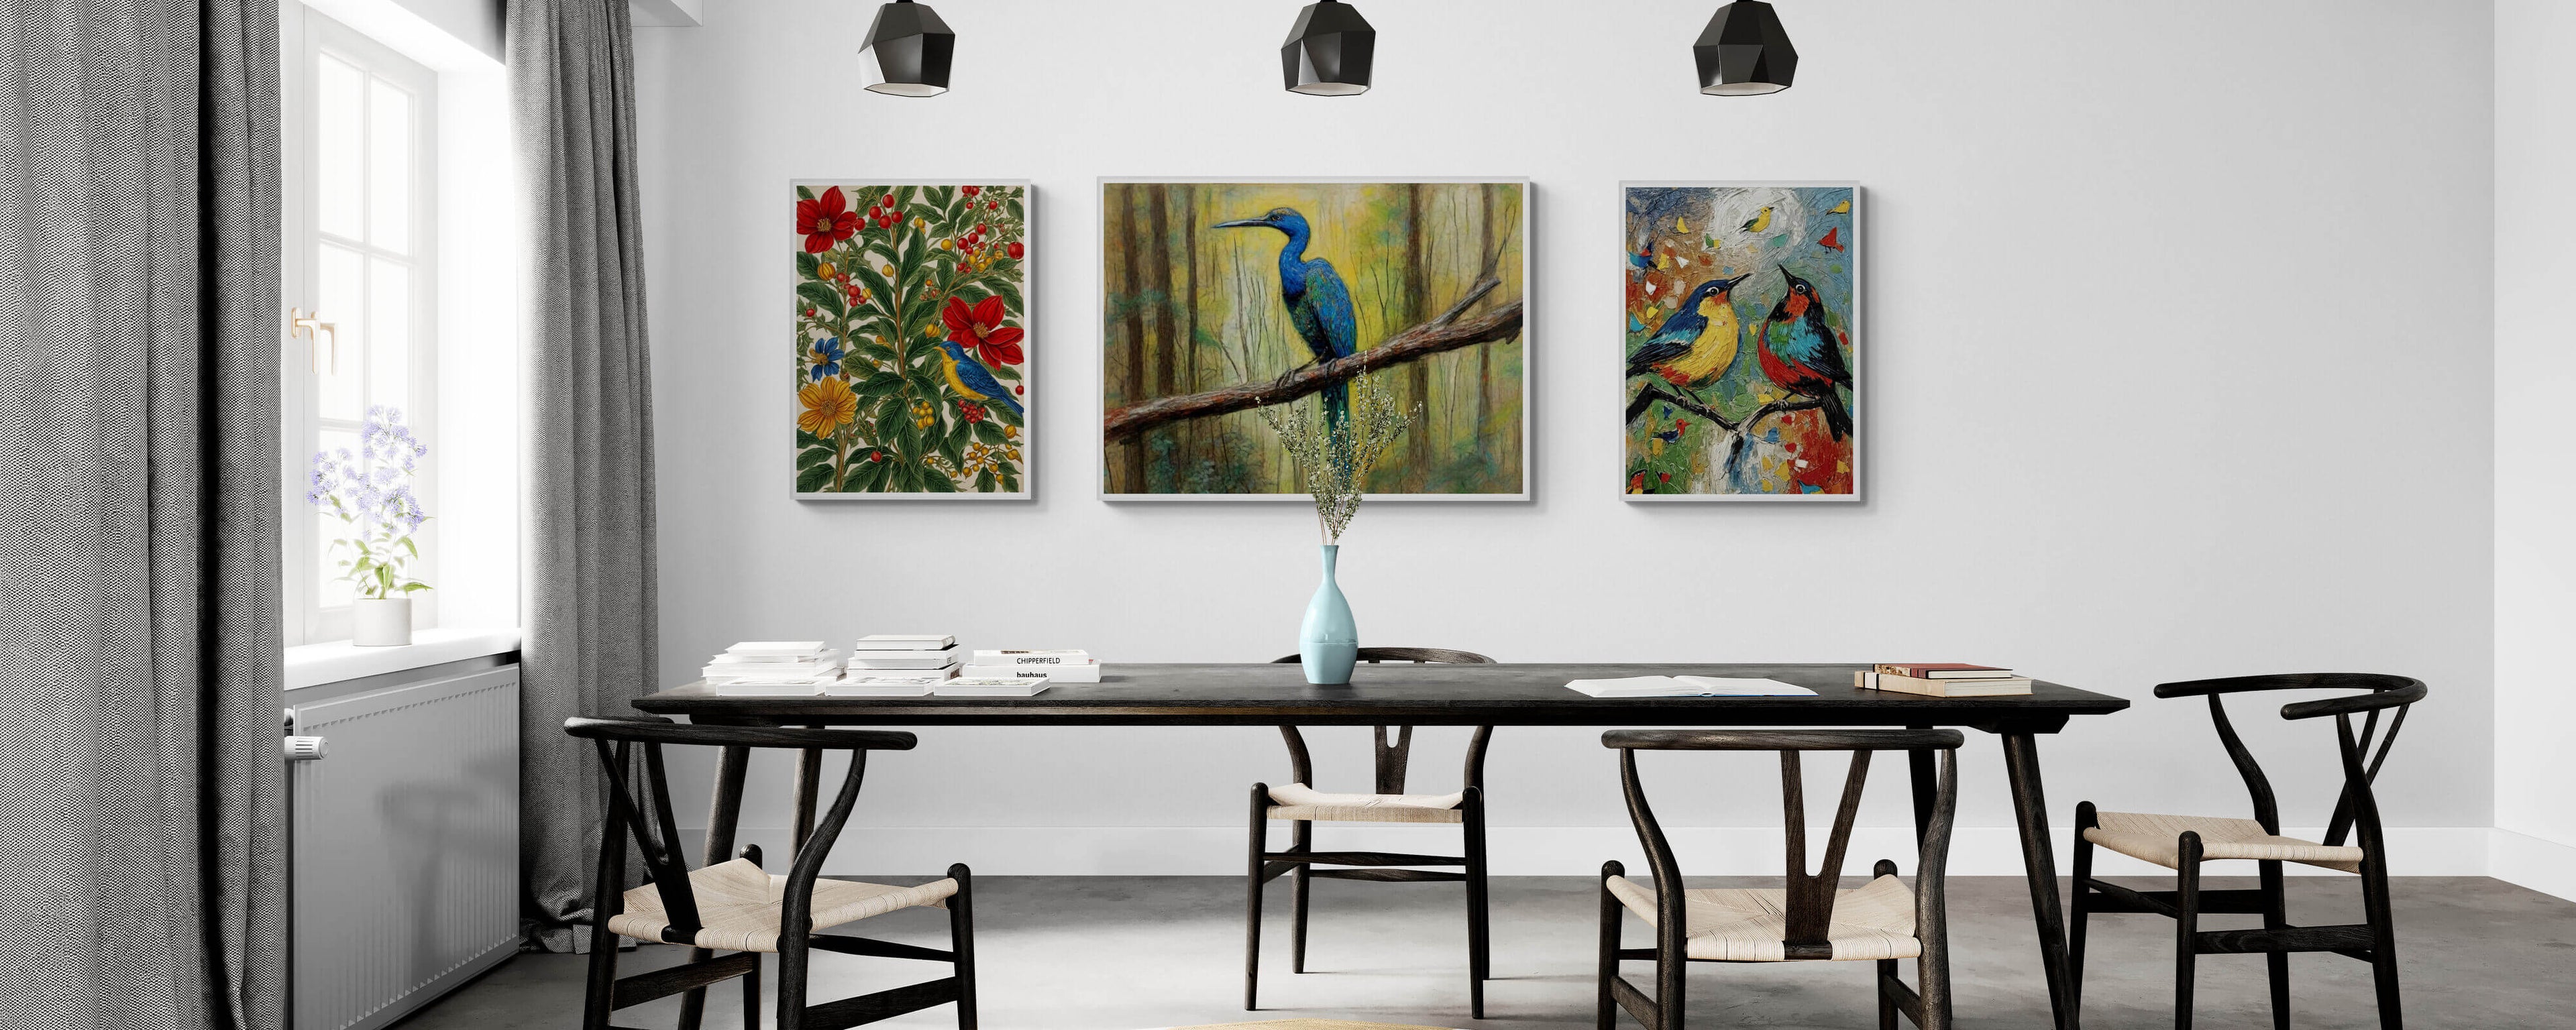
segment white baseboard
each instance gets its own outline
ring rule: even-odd
[[[839,875],[933,872],[962,861],[983,875],[1239,875],[1245,871],[1246,831],[1240,827],[1120,826],[854,827],[845,832],[824,870]],[[1499,826],[1488,829],[1493,875],[1597,875],[1604,860],[1620,860],[1635,872],[1644,866],[1634,833],[1626,826],[1564,827]],[[1666,831],[1687,875],[1779,876],[1783,871],[1783,832],[1776,828],[1680,828]],[[2489,876],[2490,828],[2390,828],[2386,830],[2394,876]],[[1448,825],[1330,825],[1318,830],[1319,845],[1332,849],[1457,854],[1457,831]],[[1965,827],[1955,831],[1948,872],[1958,876],[2018,876],[2024,869],[2017,831],[2009,827]],[[1855,828],[1845,872],[1863,875],[1879,857],[1893,859],[1909,875],[1914,869],[1911,827]],[[2558,848],[2558,858],[2534,854],[2534,869],[2554,860],[2557,889],[2539,885],[2547,876],[2512,881],[2565,897],[2576,870],[2566,857],[2576,851],[2523,837],[2544,848]],[[759,844],[775,870],[790,850],[784,827],[744,827],[736,844]],[[2109,876],[2154,875],[2163,869],[2097,848],[2095,874]],[[2071,828],[2056,828],[2049,838],[2061,876],[2070,873]],[[2210,866],[2212,875],[2251,875],[2252,862],[2218,862]],[[1825,827],[1810,830],[1811,861],[1821,859]],[[2290,875],[2344,875],[2291,864]],[[2292,827],[2288,834],[2317,840],[2323,830]],[[1286,830],[1273,829],[1272,847],[1285,847]],[[684,839],[697,839],[700,828],[684,828]]]
[[[2576,848],[2498,827],[2490,831],[2490,876],[2563,899],[2576,900]]]

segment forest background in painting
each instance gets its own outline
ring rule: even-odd
[[[796,492],[801,495],[893,493],[1024,495],[1027,475],[1026,186],[802,184],[796,186],[793,289]]]
[[[1855,405],[1852,320],[1858,251],[1854,188],[1847,186],[1634,186],[1626,188],[1626,433],[1625,492],[1646,495],[1768,495],[1848,498],[1855,493],[1858,435],[1850,426]]]
[[[1523,492],[1524,348],[1519,334],[1523,281],[1523,183],[1106,183],[1103,188],[1104,490],[1111,494],[1301,494],[1294,464],[1247,403],[1193,407],[1174,399],[1245,396],[1316,360],[1283,301],[1281,253],[1290,236],[1264,227],[1219,228],[1223,222],[1260,219],[1282,207],[1297,212],[1312,234],[1304,256],[1328,261],[1348,289],[1359,351],[1377,347],[1408,328],[1440,350],[1366,372],[1403,410],[1420,403],[1423,414],[1371,476],[1366,489],[1375,494],[1519,494]],[[1149,428],[1127,431],[1144,411],[1158,412]],[[1461,307],[1487,279],[1495,286]],[[1292,403],[1321,404],[1312,393]]]

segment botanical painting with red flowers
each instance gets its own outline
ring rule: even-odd
[[[1030,340],[1027,328],[1028,185],[810,182],[794,186],[795,490],[800,497],[839,498],[911,496],[1028,498]]]

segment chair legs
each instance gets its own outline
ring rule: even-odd
[[[2382,1030],[2402,1030],[2403,1025],[2398,973],[2394,949],[2393,920],[2389,888],[2385,868],[2376,860],[2365,860],[2360,871],[2366,917],[2372,941],[2370,953]]]
[[[2092,802],[2085,801],[2078,804],[2072,850],[2072,885],[2068,907],[2068,931],[2067,988],[2070,1008],[2080,1013],[2090,910],[2090,883],[2095,846],[2085,835],[2085,831],[2098,825],[2097,810]]]
[[[2260,887],[2264,900],[2263,924],[2265,929],[2277,932],[2287,926],[2283,863],[2275,861],[2259,862]],[[2267,974],[2275,1030],[2289,1030],[2291,1023],[2291,1009],[2289,989],[2289,956],[2287,952],[2274,951],[2266,954]]]
[[[1311,883],[1311,866],[1301,863],[1292,872],[1292,973],[1301,974],[1305,972],[1308,933]],[[1312,848],[1313,823],[1301,821],[1293,825],[1291,852],[1310,852]]]
[[[1245,910],[1244,1009],[1257,1011],[1262,926],[1266,882],[1283,874],[1290,878],[1292,890],[1292,972],[1305,973],[1312,879],[1319,878],[1307,856],[1313,856],[1313,822],[1295,821],[1288,851],[1268,852],[1269,812],[1272,802],[1266,784],[1254,784],[1249,794]],[[1480,793],[1471,786],[1462,805],[1466,845],[1464,857],[1416,855],[1340,854],[1323,856],[1329,865],[1393,866],[1402,865],[1463,865],[1464,872],[1440,872],[1409,869],[1388,869],[1359,875],[1359,870],[1327,869],[1320,876],[1393,881],[1439,880],[1461,882],[1466,890],[1471,1016],[1484,1019],[1483,982],[1491,977],[1488,863]]]
[[[1250,790],[1250,839],[1247,876],[1245,965],[1243,1006],[1246,1011],[1257,1011],[1257,998],[1267,825],[1268,787],[1257,783]]]
[[[1612,984],[1620,976],[1620,960],[1619,955],[1624,907],[1605,885],[1611,878],[1624,876],[1624,866],[1616,860],[1603,864],[1599,889],[1600,927],[1597,983],[1596,1030],[1614,1030],[1618,1005]]]
[[[947,874],[958,883],[958,892],[948,900],[954,975],[957,981],[957,1013],[959,1030],[978,1030],[977,983],[974,948],[971,871],[965,864],[954,864]],[[757,1023],[746,1022],[745,1030],[753,1030]]]
[[[2175,905],[2177,913],[2177,955],[2174,1024],[2176,1030],[2189,1030],[2191,1025],[2197,953],[2197,921],[2199,905],[2199,886],[2203,849],[2202,841],[2197,833],[2186,831],[2179,838],[2177,884]]]
[[[1471,1018],[1485,1019],[1483,983],[1490,977],[1490,922],[1485,831],[1480,789],[1470,786],[1464,804],[1465,888],[1470,956],[1469,962]]]

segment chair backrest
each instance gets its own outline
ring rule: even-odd
[[[1658,903],[1658,929],[1677,950],[1688,921],[1677,860],[1645,796],[1634,755],[1641,750],[1777,751],[1780,755],[1786,841],[1785,948],[1789,958],[1830,958],[1828,937],[1843,861],[1874,751],[1941,751],[1934,809],[1919,846],[1917,895],[1918,921],[1928,926],[1938,919],[1955,798],[1955,753],[1964,741],[1958,730],[1862,730],[1616,730],[1603,734],[1603,746],[1619,750],[1623,792],[1654,877]],[[1821,866],[1809,872],[1801,754],[1808,751],[1847,751],[1852,758]]]
[[[680,846],[662,750],[664,744],[851,751],[850,768],[830,812],[800,846],[789,878],[782,927],[809,928],[811,888],[824,858],[856,803],[868,750],[911,750],[917,743],[915,735],[905,732],[685,725],[655,716],[566,719],[564,729],[569,736],[593,741],[606,773],[610,801],[601,837],[594,917],[603,924],[614,912],[624,877],[625,839],[630,838],[647,866],[646,881],[657,886],[669,923],[663,937],[670,943],[690,943],[703,925]]]
[[[2269,781],[2232,725],[2221,699],[2227,694],[2279,690],[2340,689],[2363,693],[2285,704],[2280,711],[2281,718],[2294,721],[2331,715],[2336,718],[2344,782],[2323,843],[2338,847],[2357,826],[2361,832],[2357,844],[2376,860],[2381,850],[2381,832],[2373,785],[2412,704],[2426,696],[2426,686],[2418,680],[2396,675],[2352,673],[2307,673],[2248,676],[2167,683],[2153,689],[2158,698],[2206,696],[2216,732],[2251,793],[2256,820],[2272,835],[2282,833],[2277,803]],[[2393,709],[2384,735],[2380,734],[2381,713]],[[2356,734],[2351,716],[2366,713],[2364,724]]]
[[[1398,726],[1391,737],[1387,726],[1374,727],[1371,737],[1375,759],[1373,793],[1398,795],[1404,792],[1413,726]],[[1364,647],[1357,649],[1358,661],[1374,664],[1392,661],[1419,664],[1497,664],[1493,658],[1476,653],[1438,648]],[[1314,788],[1311,762],[1304,739],[1296,727],[1283,725],[1280,729],[1291,757],[1293,780]],[[1479,726],[1471,737],[1464,773],[1465,786],[1480,788],[1484,755],[1491,736],[1491,726]],[[1293,654],[1273,660],[1272,664],[1293,664],[1301,662],[1302,654]]]

